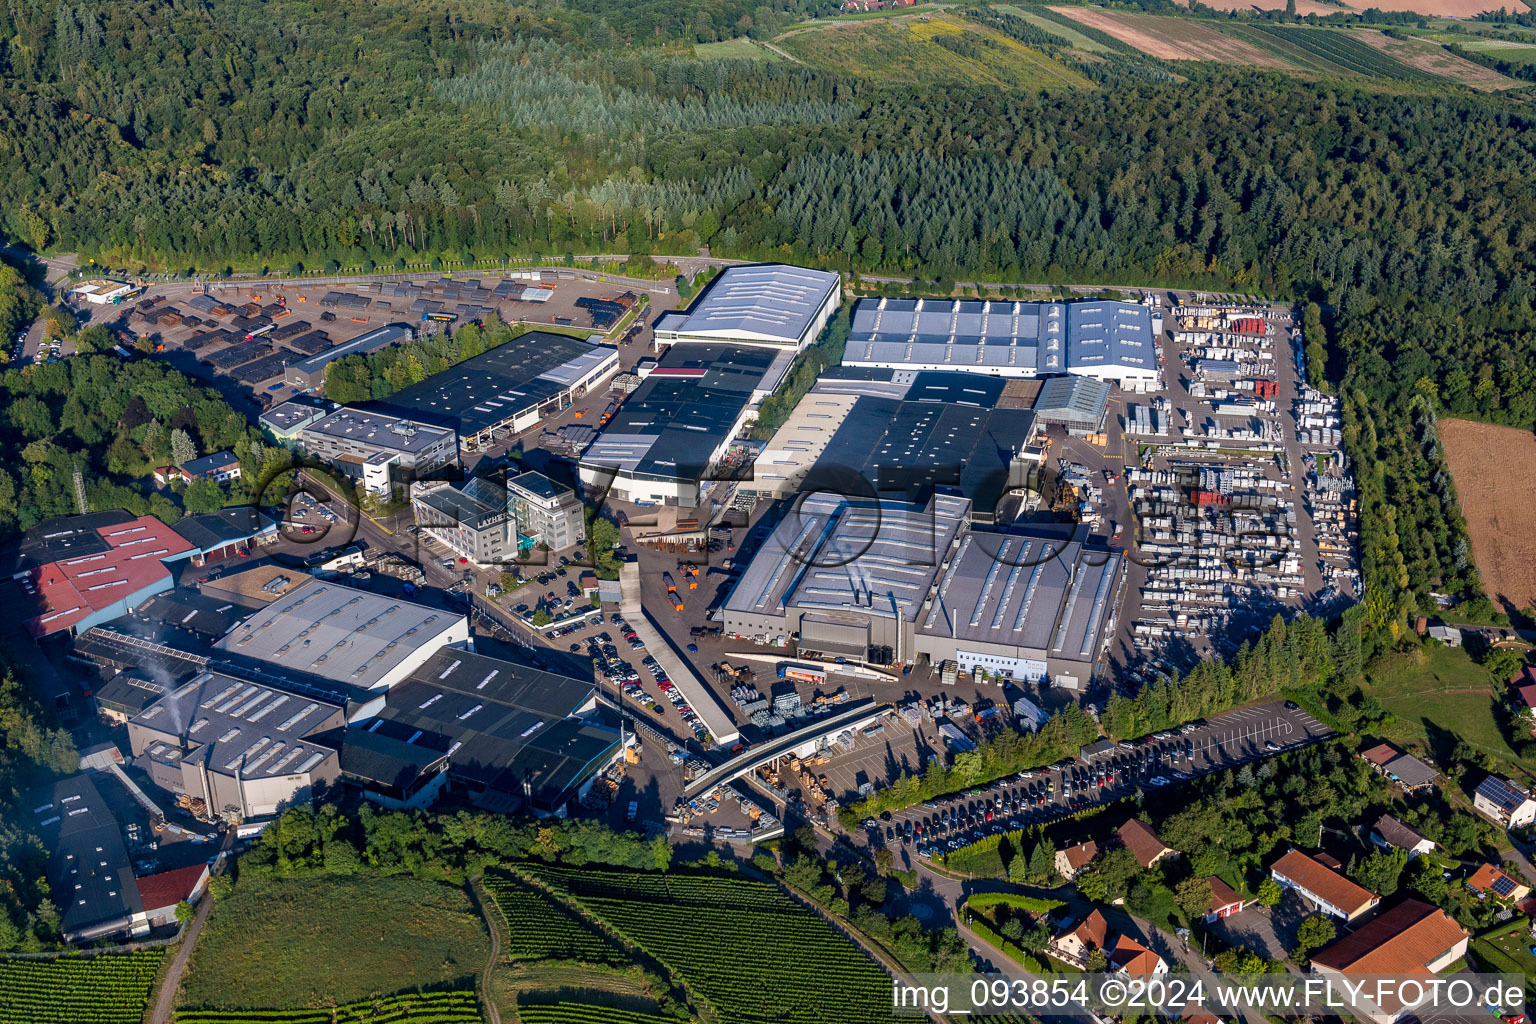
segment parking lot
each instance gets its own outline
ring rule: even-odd
[[[1071,813],[1145,789],[1173,786],[1202,775],[1273,755],[1329,737],[1333,732],[1290,702],[1271,702],[1229,712],[1202,724],[1192,724],[1132,743],[1123,743],[1098,756],[1086,759],[1080,756],[1038,771],[1026,772],[968,792],[885,815],[879,821],[867,820],[858,836],[871,845],[906,845],[926,854],[952,851],[991,835],[1057,820]]]

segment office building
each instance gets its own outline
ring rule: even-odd
[[[268,437],[281,444],[296,444],[304,428],[328,416],[328,409],[322,406],[298,401],[290,401],[279,404],[260,414],[258,424]]]
[[[389,497],[394,484],[423,476],[458,462],[458,439],[453,429],[380,412],[354,408],[341,408],[302,428],[299,442],[307,454],[331,464],[376,497]]]
[[[585,508],[573,489],[556,483],[541,473],[530,471],[510,477],[506,484],[507,507],[513,518],[520,550],[542,545],[553,552],[561,552],[582,544],[585,538]]]
[[[414,484],[411,492],[413,513],[418,526],[424,534],[444,544],[459,556],[482,568],[509,563],[518,553],[513,516],[508,512],[508,490],[492,478],[474,477],[460,482],[425,481]]]

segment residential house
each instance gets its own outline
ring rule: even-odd
[[[174,470],[187,485],[202,479],[212,479],[221,483],[241,478],[241,469],[239,461],[233,452],[227,450],[190,460]]]
[[[1089,954],[1095,950],[1106,950],[1109,929],[1107,922],[1099,910],[1094,909],[1086,916],[1054,936],[1048,947],[1049,955],[1080,968],[1085,967]]]
[[[1094,841],[1088,841],[1057,851],[1055,858],[1055,869],[1066,881],[1071,881],[1077,877],[1099,853],[1099,847]]]
[[[1166,858],[1179,856],[1179,852],[1167,846],[1147,824],[1133,818],[1128,820],[1117,830],[1122,843],[1131,851],[1143,869],[1149,869]]]
[[[1129,936],[1121,934],[1109,952],[1108,959],[1114,973],[1124,977],[1146,979],[1167,973],[1169,969],[1166,961],[1139,942]]]
[[[1354,921],[1378,905],[1380,898],[1303,851],[1292,849],[1271,867],[1271,877],[1282,886],[1294,890],[1322,911],[1346,921]]]
[[[1421,854],[1429,853],[1437,848],[1437,844],[1425,837],[1390,814],[1383,814],[1373,826],[1370,836],[1372,842],[1385,850],[1398,849],[1406,850],[1410,860]]]
[[[1485,899],[1490,896],[1501,902],[1518,903],[1530,895],[1531,888],[1506,873],[1501,867],[1493,864],[1485,863],[1466,879],[1465,886],[1481,899]]]
[[[1536,822],[1536,803],[1525,790],[1506,779],[1490,774],[1478,786],[1474,795],[1474,808],[1506,829],[1523,827]]]
[[[1406,900],[1311,955],[1311,967],[1316,974],[1329,978],[1364,980],[1370,976],[1401,976],[1429,978],[1445,970],[1465,955],[1470,935],[1440,909],[1415,900]],[[1356,1016],[1375,1024],[1392,1024],[1414,1008],[1395,1000],[1387,1005],[1360,1007]]]
[[[1363,751],[1359,756],[1370,763],[1377,772],[1395,782],[1408,794],[1430,789],[1438,777],[1438,771],[1417,758],[1403,753],[1389,744],[1383,743]]]
[[[1203,918],[1207,924],[1240,912],[1251,902],[1248,898],[1241,896],[1219,877],[1211,876],[1208,880],[1210,884],[1212,895],[1210,912]]]

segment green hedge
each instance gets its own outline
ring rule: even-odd
[[[1039,914],[1045,914],[1066,905],[1063,901],[1014,893],[985,893],[971,896],[966,902],[966,906],[984,909],[1001,905],[1030,911]]]

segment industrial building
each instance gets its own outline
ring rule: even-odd
[[[736,344],[689,344],[670,347],[641,385],[618,409],[580,459],[579,475],[581,484],[620,500],[691,507],[697,506],[700,482],[754,417],[761,402],[777,387],[793,361],[795,351]]]
[[[777,496],[820,489],[865,496],[901,494],[906,500],[920,502],[936,488],[970,498],[970,518],[979,524],[1014,518],[1017,495],[1028,486],[1043,454],[1032,443],[1036,434],[1035,414],[1027,409],[997,408],[1005,382],[959,373],[925,372],[913,374],[907,386],[879,394],[846,395],[838,384],[817,383],[755,459],[752,486],[760,494]]]
[[[303,390],[317,389],[323,386],[326,365],[350,355],[365,354],[392,344],[397,344],[414,338],[414,329],[408,323],[393,323],[365,333],[349,341],[337,345],[309,358],[287,365],[285,372],[285,383]]]
[[[724,633],[751,639],[798,635],[802,656],[818,655],[881,664],[914,663],[913,633],[938,571],[965,528],[970,503],[964,498],[935,494],[922,504],[893,500],[851,500],[821,491],[810,495],[781,522],[746,567],[721,609]]]
[[[443,647],[469,641],[469,625],[465,615],[359,590],[316,578],[286,593],[282,598],[257,611],[214,646],[216,652],[269,665],[280,677],[291,673],[316,676],[340,685],[355,696],[348,708],[349,721],[368,715],[381,701],[374,698],[403,679]]]
[[[1042,428],[1061,427],[1071,436],[1082,436],[1103,432],[1107,416],[1111,385],[1104,381],[1077,375],[1047,378],[1042,384],[1033,408],[1037,421]]]
[[[1016,681],[1046,682],[1071,689],[1087,689],[1112,623],[1123,575],[1123,555],[1089,545],[1086,527],[1024,526],[1001,532],[972,528],[969,500],[937,492],[922,502],[845,498],[817,491],[792,508],[749,563],[721,608],[724,632],[749,639],[796,638],[801,657],[887,664],[944,663]]]
[[[151,705],[128,723],[128,738],[134,762],[164,791],[190,796],[197,816],[223,816],[233,821],[270,816],[293,804],[306,802],[340,778],[338,751],[317,738],[345,727],[342,707],[215,671],[204,672]]]
[[[304,426],[300,433],[300,445],[307,454],[331,464],[347,476],[361,484],[367,492],[379,497],[390,496],[394,483],[425,475],[458,462],[458,437],[453,429],[376,411],[353,408],[342,408]]]
[[[190,559],[198,548],[154,516],[135,517],[123,510],[113,510],[46,519],[30,530],[8,551],[3,562],[11,612],[34,638],[66,631],[80,632],[124,614],[149,597],[174,586],[169,563]]]
[[[416,523],[426,535],[441,542],[461,557],[481,568],[504,564],[513,560],[518,555],[514,522],[507,506],[507,489],[491,478],[473,477],[459,482],[427,481],[414,483],[411,490],[412,507]]]
[[[537,331],[526,333],[400,391],[375,406],[383,411],[456,430],[464,452],[474,452],[527,430],[617,372],[619,364],[618,349],[563,335]]]
[[[887,298],[861,300],[854,309],[851,336],[844,350],[843,365],[891,368],[895,370],[952,370],[1003,377],[1031,377],[1070,373],[1116,384],[1126,391],[1151,391],[1160,386],[1156,338],[1150,309],[1138,304],[1105,300],[1039,303],[1004,301]]]
[[[82,282],[70,289],[67,294],[70,299],[96,305],[113,305],[118,304],[138,291],[137,287],[125,282],[104,279]]]
[[[1004,532],[973,530],[963,536],[917,626],[914,650],[935,665],[954,660],[960,669],[1018,681],[1044,681],[1069,689],[1087,689],[1106,637],[1112,633],[1124,567],[1123,555],[1090,544],[1088,527],[1030,526]]]
[[[350,779],[383,803],[426,804],[445,781],[462,786],[482,808],[501,811],[529,810],[541,814],[562,813],[568,801],[585,792],[594,778],[621,754],[621,732],[603,719],[592,683],[461,650],[440,650],[390,691],[384,707],[366,723],[355,724],[344,733],[343,766]],[[446,780],[439,778],[446,758]]]
[[[264,412],[258,418],[259,426],[268,437],[281,444],[296,443],[305,427],[324,418],[328,413],[327,409],[319,405],[297,401],[290,401],[279,404]]]
[[[48,854],[47,879],[60,913],[60,930],[66,942],[80,942],[122,935],[145,934],[149,927],[119,823],[109,809],[88,773],[83,772],[42,785],[29,793],[21,804],[22,825],[39,838]]]
[[[171,529],[194,548],[187,557],[194,566],[248,552],[252,541],[273,536],[277,533],[277,523],[256,509],[246,506],[236,506],[209,513],[201,513],[187,516],[175,523]]]
[[[733,343],[801,351],[813,343],[841,302],[841,277],[835,273],[779,264],[727,267],[686,311],[670,311],[660,315],[652,327],[656,345]]]

